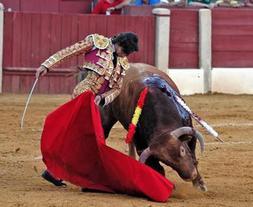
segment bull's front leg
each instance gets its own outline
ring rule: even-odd
[[[162,175],[165,176],[165,171],[164,167],[160,164],[158,159],[152,156],[151,156],[145,161],[145,165],[147,165]],[[136,145],[137,153],[140,157],[141,153],[142,155],[143,149],[138,149],[138,148]]]
[[[203,179],[199,173],[198,171],[198,174],[196,178],[196,180],[195,178],[192,182],[194,187],[196,187],[197,189],[201,189],[200,190],[205,192],[208,191],[207,187]]]
[[[201,190],[202,191],[206,192],[207,191],[208,191],[207,187],[203,179],[198,170],[198,161],[196,159],[195,148],[196,150],[196,139],[192,139],[188,144],[189,148],[191,149],[193,160],[195,160],[195,166],[197,170],[197,176],[192,182],[194,187]]]
[[[201,190],[202,191],[206,192],[207,191],[208,191],[207,187],[203,179],[198,170],[198,166],[197,168],[198,163],[199,162],[195,161],[195,166],[197,170],[197,176],[192,182],[194,187]],[[194,159],[196,160],[195,156],[195,152],[194,155]]]
[[[134,159],[136,159],[136,151],[134,143],[132,142],[133,143],[129,143],[128,146],[128,155]]]
[[[149,166],[162,175],[165,176],[165,171],[164,167],[160,165],[159,160],[151,156],[152,157],[149,157],[145,163],[145,164]]]

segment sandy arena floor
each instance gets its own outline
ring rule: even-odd
[[[38,157],[40,156],[40,137],[43,121],[48,112],[52,110],[69,99],[69,96],[33,96],[32,100],[28,109],[26,116],[23,131],[19,126],[20,120],[24,107],[26,96],[22,95],[0,95],[0,186],[0,207],[15,206],[47,206],[54,207],[63,206],[78,207],[82,206],[93,207],[123,207],[136,206],[143,207],[164,206],[177,207],[181,206],[188,207],[194,207],[198,206],[205,207],[223,206],[236,207],[249,207],[253,206],[253,96],[245,96],[221,95],[198,95],[184,97],[191,109],[214,127],[219,133],[226,143],[222,144],[217,142],[210,136],[206,134],[198,124],[194,125],[205,135],[206,141],[206,150],[202,156],[198,149],[197,153],[199,160],[199,169],[207,184],[209,191],[205,193],[199,192],[192,187],[191,183],[187,183],[180,179],[175,172],[168,167],[166,169],[167,177],[176,184],[176,189],[167,203],[158,203],[152,202],[144,198],[139,198],[126,195],[101,193],[84,193],[80,192],[80,188],[69,184],[67,188],[57,188],[44,181],[40,176],[44,166],[42,162]],[[126,132],[118,123],[112,131],[108,144],[124,153],[125,146],[123,140]]]

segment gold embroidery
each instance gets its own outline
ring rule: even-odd
[[[105,69],[108,69],[109,63],[108,61],[101,59],[99,59],[97,63],[99,65]]]
[[[108,61],[110,61],[112,58],[112,54],[108,53],[104,51],[98,50],[98,51],[96,55]]]
[[[110,54],[112,54],[114,51],[114,47],[111,41],[111,38],[109,41],[109,44],[107,48],[106,47],[106,52]]]
[[[79,42],[74,44],[71,46],[61,50],[51,56],[45,61],[41,64],[44,66],[49,69],[54,66],[58,64],[64,60],[71,57],[75,55],[78,55],[86,52],[91,50],[93,46],[93,44],[92,42],[88,42],[85,40],[83,40]]]
[[[108,80],[109,80],[111,75],[111,71],[107,70],[106,70],[104,74],[105,79]]]
[[[88,90],[90,90],[94,93],[97,94],[99,91],[101,87],[105,80],[103,76],[99,76],[99,75],[92,71],[89,71],[88,74],[84,80],[83,80],[79,83],[77,85],[73,91],[72,97],[75,97]]]
[[[119,64],[121,65],[124,70],[128,70],[130,66],[127,58],[126,57],[122,58],[119,57],[118,60]]]
[[[91,34],[92,35],[88,35],[85,39],[88,43],[89,42],[93,43],[93,35]]]
[[[99,74],[100,75],[105,75],[103,74],[107,71],[105,70],[107,69],[99,67],[97,64],[90,62],[86,61],[82,66],[84,68],[86,68],[91,70]]]
[[[103,77],[99,77],[97,80],[98,83],[102,84],[104,82],[104,78]]]
[[[114,88],[116,89],[112,89],[102,94],[102,96],[105,100],[105,105],[109,104],[111,102],[119,95],[120,91],[118,88]]]
[[[114,66],[112,61],[110,61],[109,63],[109,67],[108,65],[107,70],[110,75],[112,74],[114,70]]]
[[[93,36],[93,39],[95,47],[97,47],[99,49],[103,49],[107,48],[110,42],[111,41],[107,38],[101,35],[95,34],[91,35]]]

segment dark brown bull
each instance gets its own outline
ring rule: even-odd
[[[173,81],[164,73],[152,66],[139,63],[137,64],[132,64],[125,77],[121,92],[117,99],[109,105],[101,109],[102,120],[106,138],[113,126],[118,120],[127,130],[130,123],[141,91],[148,86],[148,94],[139,120],[134,138],[134,142],[137,152],[140,157],[140,161],[145,163],[160,173],[165,175],[164,169],[159,162],[160,161],[176,170],[182,179],[193,182],[194,186],[198,187],[205,192],[207,189],[197,169],[197,162],[195,154],[196,141],[199,139],[203,150],[204,144],[203,139],[199,132],[193,129],[191,117],[175,100],[175,94],[179,96],[179,90]]]

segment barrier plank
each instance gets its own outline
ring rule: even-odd
[[[253,52],[253,13],[251,9],[217,9],[212,12],[212,63],[213,67],[253,67],[253,60],[252,56]]]

